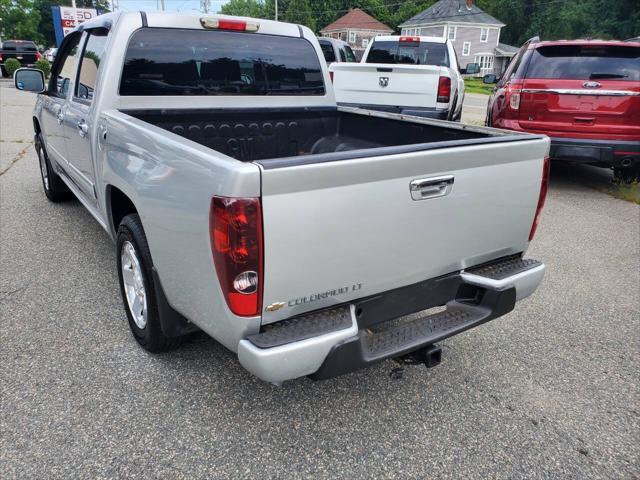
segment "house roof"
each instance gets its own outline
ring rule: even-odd
[[[322,32],[350,29],[362,29],[379,31],[384,32],[393,32],[393,29],[382,23],[359,8],[354,8],[349,10],[349,12],[332,23],[320,30]]]
[[[485,12],[474,4],[468,9],[466,0],[440,0],[432,6],[401,24],[400,27],[418,25],[427,25],[433,23],[444,23],[442,22],[481,24],[500,26],[506,25]]]
[[[519,49],[520,48],[512,46],[502,43],[498,43],[497,47],[495,48],[495,52],[497,56],[504,56],[511,57],[517,53]]]

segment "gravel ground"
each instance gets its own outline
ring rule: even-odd
[[[33,147],[20,154],[31,140],[30,112],[34,97],[14,91],[7,82],[0,82],[2,107],[0,185],[0,291],[2,388],[0,469],[4,478],[287,478],[291,477],[338,478],[638,478],[640,474],[639,348],[640,344],[640,206],[613,198],[575,181],[571,169],[555,169],[542,223],[528,256],[544,260],[549,272],[539,291],[508,315],[443,343],[443,362],[438,368],[407,367],[401,379],[389,374],[397,365],[390,361],[350,375],[318,383],[303,379],[276,387],[261,382],[243,370],[232,353],[203,335],[174,352],[155,356],[141,350],[130,335],[118,293],[113,246],[107,236],[78,203],[49,204],[42,193]]]

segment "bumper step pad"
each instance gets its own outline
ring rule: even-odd
[[[271,326],[267,325],[264,332],[248,336],[247,339],[256,346],[260,348],[269,348],[278,346],[319,336],[328,333],[348,328],[352,326],[352,320],[349,306],[344,306],[338,308],[320,311],[276,323]]]
[[[315,380],[320,380],[351,372],[386,359],[398,357],[423,348],[499,317],[511,311],[515,305],[516,299],[515,287],[498,290],[485,290],[479,303],[471,304],[454,301],[449,302],[445,311],[426,316],[373,333],[368,330],[360,330],[358,335],[344,341],[334,347],[319,370],[310,377]]]
[[[501,280],[536,267],[543,263],[533,259],[524,259],[517,257],[513,257],[501,261],[476,267],[466,270],[466,272],[494,280]]]

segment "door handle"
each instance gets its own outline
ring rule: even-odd
[[[439,197],[449,194],[454,183],[454,175],[444,175],[446,176],[431,177],[414,180],[410,182],[410,192],[413,200],[421,200]]]
[[[64,115],[60,110],[56,115],[57,120],[58,124],[62,124],[62,123],[64,119]]]
[[[77,124],[78,132],[79,136],[83,138],[87,135],[89,128],[85,121],[84,120],[80,120]]]

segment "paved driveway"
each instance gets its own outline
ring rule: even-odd
[[[401,378],[390,375],[396,365],[391,360],[357,373],[318,383],[303,379],[276,387],[261,382],[244,371],[230,352],[203,335],[173,353],[152,356],[139,348],[129,333],[117,287],[114,250],[107,236],[78,203],[49,204],[42,193],[35,155],[30,145],[30,108],[34,98],[0,85],[2,103],[0,189],[0,335],[2,378],[0,470],[4,478],[305,478],[639,478],[640,206],[615,199],[572,180],[571,170],[555,170],[544,217],[529,255],[547,262],[548,274],[539,291],[509,315],[444,342],[443,363],[437,368],[408,367]]]
[[[489,96],[487,95],[472,93],[466,93],[463,105],[462,122],[477,125],[484,125],[486,117],[486,113]]]

